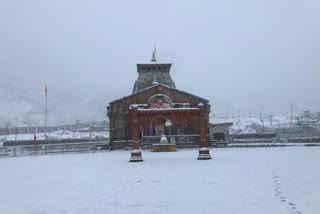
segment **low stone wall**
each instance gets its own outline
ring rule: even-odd
[[[110,148],[113,149],[125,149],[129,150],[130,149],[131,151],[132,147],[132,140],[116,140],[118,141],[114,141],[110,143]]]

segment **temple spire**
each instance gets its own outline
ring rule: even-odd
[[[158,76],[154,76],[154,81],[153,79],[152,85],[154,85],[158,84],[157,77]]]
[[[154,44],[154,50],[153,50],[151,62],[156,62],[156,49]]]

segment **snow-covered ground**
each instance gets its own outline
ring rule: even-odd
[[[131,153],[127,151],[116,151],[99,153],[64,155],[35,156],[0,159],[0,190],[0,213],[12,214],[19,213],[112,213],[127,214],[136,213],[165,214],[178,213],[229,214],[233,213],[254,214],[259,213],[296,214],[300,213],[313,214],[319,213],[320,207],[319,201],[320,195],[320,172],[316,164],[320,162],[320,147],[284,147],[286,148],[211,149],[212,160],[204,161],[196,160],[198,150],[194,149],[168,153],[155,153],[147,151],[141,152],[145,162],[135,163],[128,162]]]

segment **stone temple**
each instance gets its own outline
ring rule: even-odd
[[[107,115],[108,115],[110,124],[110,139],[111,147],[116,148],[122,148],[132,145],[134,150],[132,153],[131,161],[142,161],[141,155],[139,149],[142,142],[145,147],[160,139],[161,135],[166,135],[168,139],[186,139],[182,136],[187,136],[200,146],[198,159],[211,159],[207,146],[208,138],[210,105],[208,100],[181,90],[177,89],[173,80],[170,75],[171,63],[158,63],[156,59],[156,50],[154,49],[150,63],[137,64],[138,79],[135,81],[132,93],[129,95],[113,101],[109,103]]]

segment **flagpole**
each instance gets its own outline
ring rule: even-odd
[[[46,99],[45,114],[45,125],[44,130],[45,134],[44,136],[45,140],[44,138],[46,144],[46,131],[47,127],[46,129],[47,123],[47,84],[45,87],[45,95]]]

